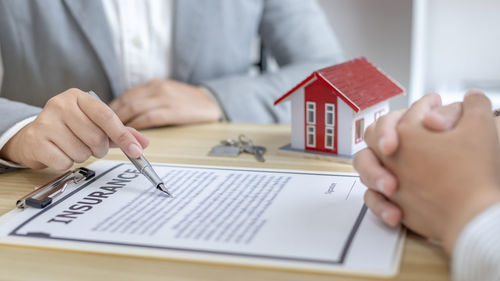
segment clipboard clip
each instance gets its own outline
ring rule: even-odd
[[[64,192],[68,184],[72,183],[76,184],[86,180],[90,179],[95,176],[95,172],[89,169],[81,167],[76,169],[72,171],[69,171],[31,192],[17,201],[16,204],[17,207],[22,209],[28,206],[36,208],[43,208],[47,206],[52,203],[52,199]]]

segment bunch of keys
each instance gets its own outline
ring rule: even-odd
[[[253,154],[259,162],[264,162],[265,160],[263,156],[267,149],[263,146],[254,145],[252,140],[248,137],[243,134],[239,136],[238,140],[228,139],[222,140],[220,145],[213,147],[209,153],[209,155],[218,156],[229,156],[236,157],[242,152]]]

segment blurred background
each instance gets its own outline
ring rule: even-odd
[[[437,92],[441,94],[445,103],[461,100],[465,91],[469,88],[481,88],[485,90],[496,108],[500,107],[500,0],[495,0],[318,0],[328,17],[330,24],[335,31],[345,52],[347,58],[365,56],[402,84],[407,89],[407,95],[393,100],[392,109],[404,107],[427,92]]]
[[[403,85],[407,91],[407,95],[394,99],[391,103],[392,110],[405,107],[426,93],[437,92],[441,94],[445,103],[461,100],[466,90],[470,88],[480,88],[485,90],[492,101],[495,108],[500,108],[500,0],[317,0],[325,12],[332,27],[336,33],[348,59],[361,56],[366,57]]]

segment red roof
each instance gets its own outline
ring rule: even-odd
[[[322,69],[315,72],[280,98],[274,102],[274,106],[284,100],[298,89],[315,77],[320,81],[324,82],[336,92],[340,94],[340,98],[343,100],[356,112],[363,110],[400,94],[404,93],[404,89],[365,58],[361,57],[356,59]]]

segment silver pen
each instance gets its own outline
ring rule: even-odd
[[[171,193],[167,190],[163,182],[159,176],[155,172],[151,165],[141,153],[141,157],[136,159],[130,157],[124,152],[127,157],[134,165],[138,171],[142,174],[159,190],[165,193],[170,197],[172,197]],[[91,90],[87,92],[94,97],[100,100],[99,96],[95,92]]]
[[[151,165],[142,154],[141,154],[140,158],[133,158],[129,156],[125,153],[127,157],[141,174],[145,176],[157,189],[165,193],[168,197],[172,197],[171,193],[168,191],[160,177],[158,176],[154,170]]]

